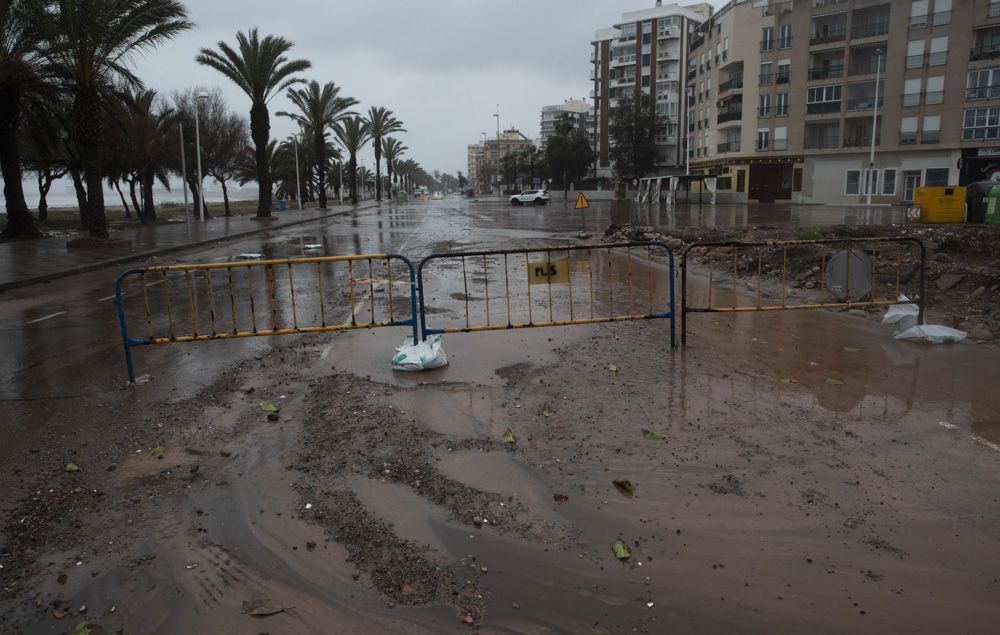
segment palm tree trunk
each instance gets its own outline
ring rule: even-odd
[[[85,227],[91,238],[109,238],[103,193],[103,179],[101,153],[102,113],[96,87],[81,87],[75,96],[73,106],[74,129],[81,153],[87,192],[87,211],[85,219]]]
[[[376,185],[376,201],[382,201],[382,186],[380,172],[381,150],[381,138],[373,138],[373,146],[376,163],[375,183]]]
[[[152,169],[148,169],[144,171],[142,179],[143,211],[143,215],[144,221],[155,221],[157,218],[153,194],[153,189],[154,175]]]
[[[131,218],[130,210],[123,193],[120,187],[120,182],[117,180],[114,181],[114,186],[120,197],[124,210],[125,218]],[[138,209],[137,212],[138,215]]]
[[[314,135],[314,142],[316,158],[316,173],[317,183],[318,205],[319,209],[327,209],[326,178],[327,163],[326,156],[326,145],[324,136],[321,130]]]
[[[229,202],[228,192],[225,179],[220,181],[222,187],[224,199],[224,214],[227,218],[231,216],[230,201]]]
[[[136,194],[136,178],[128,179],[130,195],[137,217],[141,222],[143,219],[143,213]]]
[[[352,205],[358,205],[358,200],[357,184],[356,173],[357,168],[356,161],[356,156],[353,152],[350,156],[348,167],[349,173],[349,186],[350,198]]]
[[[18,91],[6,89],[0,91],[0,169],[4,182],[4,191],[7,213],[7,225],[0,234],[1,239],[29,239],[42,237],[41,233],[36,227],[26,204],[23,188],[17,140],[17,128],[20,115],[19,100],[20,96]]]
[[[77,199],[81,222],[81,226],[86,226],[86,217],[89,206],[80,168],[78,165],[74,164],[70,169],[70,173]]]
[[[267,147],[269,139],[269,117],[266,104],[254,102],[252,106],[250,115],[251,123],[251,136],[255,145],[255,155],[258,186],[258,210],[256,216],[260,218],[271,218],[271,208],[272,188],[268,162]]]

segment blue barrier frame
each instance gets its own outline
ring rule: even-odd
[[[420,306],[421,340],[426,340],[428,336],[438,334],[492,330],[503,330],[523,328],[536,328],[552,326],[568,326],[576,324],[586,324],[657,319],[668,319],[670,323],[670,337],[671,347],[676,347],[675,265],[673,250],[663,241],[644,241],[589,245],[581,245],[516,249],[512,250],[489,250],[432,254],[422,260],[417,269],[417,280]],[[475,327],[433,328],[428,324],[425,298],[424,267],[433,260],[469,257],[484,257],[516,254],[565,253],[574,251],[626,249],[634,247],[658,247],[663,249],[668,257],[669,295],[669,311],[664,313],[620,317],[610,316],[606,318],[582,320],[566,320],[536,324],[532,322],[516,324],[510,323],[493,326]]]

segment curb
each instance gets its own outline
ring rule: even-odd
[[[327,219],[347,213],[352,210],[343,210],[306,219],[302,219],[256,229],[185,244],[123,256],[30,278],[0,283],[0,292],[16,289],[92,272],[101,269],[143,260],[162,255],[200,248],[274,231]],[[354,211],[376,207],[376,201],[372,201],[367,205],[363,203],[353,208]]]

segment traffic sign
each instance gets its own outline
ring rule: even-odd
[[[582,192],[580,192],[576,201],[575,205],[575,209],[586,209],[590,207],[589,202]]]
[[[533,177],[532,179],[532,183],[533,185],[537,185],[541,184],[542,180],[540,177]]]

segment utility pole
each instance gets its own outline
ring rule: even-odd
[[[181,155],[182,175],[183,183],[182,187],[184,198],[184,203],[186,215],[186,222],[189,223],[190,221],[191,210],[189,205],[187,188],[188,186],[187,179],[185,153],[183,127],[183,123],[178,123],[179,133],[180,137]]]
[[[871,136],[870,155],[870,159],[867,174],[866,184],[867,194],[867,205],[871,206],[873,191],[876,187],[875,170],[875,150],[877,129],[878,113],[879,87],[882,53],[881,48],[875,51],[877,56],[875,90]]]
[[[298,148],[297,136],[292,135],[294,146],[296,177],[296,196],[298,209],[302,211],[302,201],[301,196],[302,190],[299,171]]]

